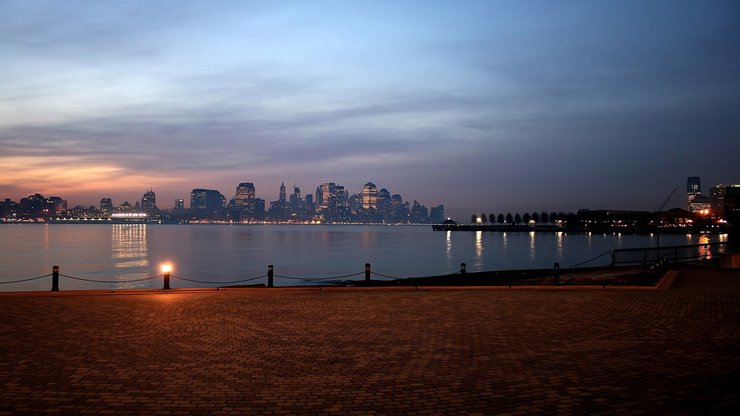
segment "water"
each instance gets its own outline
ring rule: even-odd
[[[173,266],[172,287],[214,287],[219,285],[180,281],[173,276],[209,282],[242,280],[266,274],[268,264],[273,264],[276,276],[322,278],[363,272],[365,263],[371,263],[373,271],[395,277],[438,275],[456,272],[464,261],[469,272],[492,270],[552,267],[556,261],[566,268],[617,248],[651,247],[656,245],[655,236],[550,233],[450,232],[433,231],[429,226],[290,225],[110,225],[25,224],[0,226],[0,283],[49,274],[53,265],[59,265],[62,274],[86,279],[103,280],[110,283],[94,283],[60,278],[61,290],[87,289],[162,288],[160,265],[169,261]],[[50,290],[50,277],[33,281],[0,285],[0,291]],[[710,241],[706,235],[663,235],[660,239],[661,246],[689,244]],[[303,281],[276,277],[275,285],[307,284]],[[606,265],[611,257],[605,256],[588,265]],[[159,278],[138,282],[121,282],[155,276]],[[266,279],[262,278],[248,283],[265,283]],[[712,236],[711,241],[718,241],[719,236]]]

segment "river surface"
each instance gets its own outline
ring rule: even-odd
[[[8,284],[2,283],[50,274],[54,264],[60,266],[61,274],[81,279],[106,281],[102,283],[77,280],[62,276],[60,283],[61,290],[84,289],[162,288],[161,264],[172,264],[172,287],[215,287],[227,282],[257,278],[240,284],[266,283],[267,265],[274,264],[275,286],[312,283],[290,278],[324,278],[364,272],[364,263],[371,263],[373,271],[391,277],[427,276],[454,273],[466,262],[468,272],[514,269],[548,268],[558,261],[562,267],[569,267],[618,248],[655,247],[656,236],[615,235],[529,232],[434,232],[430,226],[296,225],[174,225],[116,224],[80,225],[58,224],[23,224],[19,225],[0,225],[0,291],[50,290],[51,278]],[[661,235],[660,246],[691,244],[722,240],[723,236],[691,235]],[[595,266],[610,264],[608,254],[588,264]],[[363,279],[363,274],[346,279]],[[152,280],[131,281],[157,276]],[[187,281],[180,278],[200,281],[209,283]]]

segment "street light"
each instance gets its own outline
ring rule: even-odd
[[[171,264],[167,263],[163,264],[162,263],[161,269],[164,275],[164,282],[163,289],[168,290],[170,289],[170,274],[172,270],[172,268]]]

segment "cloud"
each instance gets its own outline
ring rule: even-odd
[[[240,181],[258,177],[266,190],[286,176],[298,177],[305,188],[324,180],[360,184],[371,179],[392,190],[453,204],[533,205],[537,198],[556,199],[562,206],[580,198],[585,187],[594,201],[623,203],[614,193],[639,194],[634,206],[651,199],[652,188],[683,180],[684,170],[732,181],[736,171],[728,155],[737,154],[740,104],[740,49],[735,39],[740,16],[735,2],[599,2],[551,4],[544,2],[468,2],[449,4],[378,2],[355,4],[328,1],[320,8],[302,3],[220,2],[218,7],[200,2],[76,2],[8,1],[0,3],[0,78],[0,152],[17,172],[2,187],[15,195],[19,180],[27,183],[28,193],[43,184],[29,169],[31,160],[70,168],[66,183],[81,183],[96,176],[133,178],[132,188],[148,182],[185,189],[197,184],[230,188]],[[616,192],[631,183],[636,187]],[[649,175],[654,182],[639,181]]]

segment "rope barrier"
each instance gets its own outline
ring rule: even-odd
[[[109,280],[105,280],[91,279],[72,276],[60,274],[60,276],[71,279],[81,281],[99,283],[125,283],[138,282],[156,279],[162,277],[161,275],[145,278],[138,279],[122,280],[113,281]]]
[[[604,256],[612,253],[611,250],[609,251],[607,251],[593,258],[588,260],[569,267],[569,269],[572,269],[582,265],[586,264]]]
[[[403,279],[403,277],[392,276],[383,274],[381,273],[375,272],[371,272],[371,274],[376,275],[382,277],[393,279]]]
[[[274,275],[274,277],[293,280],[310,281],[315,281],[334,280],[363,275],[365,272],[361,272],[352,274],[322,278],[305,278],[289,276],[281,275]]]
[[[36,280],[43,278],[52,276],[52,274],[46,274],[46,275],[30,278],[22,279],[11,281],[0,281],[0,284],[8,284],[24,282]]]
[[[230,281],[205,281],[183,278],[185,277],[175,276],[171,276],[176,279],[195,283],[212,284],[229,284],[246,282],[255,280],[267,277],[267,274],[259,276],[245,279]]]

